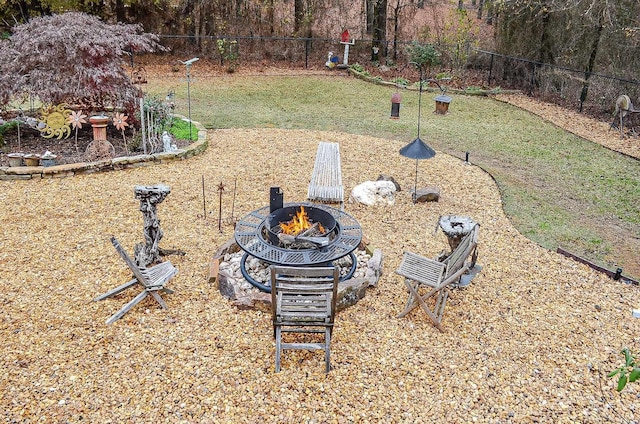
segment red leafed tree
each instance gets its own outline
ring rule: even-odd
[[[85,108],[99,111],[109,106],[129,111],[133,110],[138,92],[125,67],[125,60],[133,53],[165,50],[158,42],[157,36],[142,32],[140,25],[122,24],[108,24],[93,16],[77,12],[70,12],[62,14],[37,18],[13,28],[10,38],[0,42],[0,87],[3,94],[0,98],[0,104],[6,104],[10,96],[33,95],[46,104],[56,104],[64,102],[71,104],[81,104]]]

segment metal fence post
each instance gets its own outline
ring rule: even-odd
[[[535,84],[535,73],[537,65],[536,63],[532,62],[531,63],[531,74],[529,90],[529,95],[530,97],[533,93],[534,88]]]
[[[489,70],[488,78],[487,83],[489,86],[491,83],[493,66],[494,62],[494,56],[495,56],[492,52],[491,54]]]

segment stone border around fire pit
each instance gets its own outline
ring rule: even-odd
[[[199,154],[205,150],[208,145],[206,129],[199,122],[191,121],[198,130],[198,140],[183,149],[172,152],[163,152],[152,154],[121,157],[94,162],[86,162],[49,166],[39,166],[0,167],[0,180],[21,180],[68,177],[72,176],[147,166],[179,160],[183,160]],[[174,115],[180,119],[186,119],[184,116]]]
[[[271,313],[271,294],[263,292],[254,287],[244,291],[238,288],[238,284],[232,281],[236,278],[220,267],[225,255],[240,252],[241,250],[235,240],[231,239],[218,249],[210,262],[209,276],[208,283],[215,284],[223,296],[230,300],[234,306],[242,310],[255,309]],[[367,287],[376,287],[383,270],[383,257],[381,249],[372,249],[364,239],[355,251],[365,251],[370,257],[366,264],[365,275],[361,277],[356,277],[340,282],[338,288],[338,297],[336,303],[337,312],[355,304],[365,296]],[[242,278],[242,282],[249,283]]]

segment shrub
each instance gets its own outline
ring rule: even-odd
[[[31,19],[28,23],[15,26],[9,40],[0,40],[0,105],[6,105],[12,96],[30,95],[39,98],[44,104],[57,104],[64,103],[81,105],[84,109],[99,112],[110,106],[125,110],[128,114],[132,114],[139,91],[132,82],[124,67],[124,57],[136,52],[149,52],[165,49],[158,44],[157,36],[143,32],[139,25],[103,23],[98,17],[76,12],[62,14]]]
[[[419,67],[425,66],[429,68],[440,63],[440,53],[435,49],[433,45],[429,44],[424,44],[414,41],[407,47],[407,53],[409,57],[410,61],[416,63]]]
[[[10,121],[0,123],[0,147],[4,147],[5,143],[4,135],[11,130],[17,127],[17,122],[14,120]]]
[[[350,68],[356,72],[361,73],[365,72],[364,71],[364,67],[361,65],[357,63],[350,65]]]
[[[221,60],[222,63],[226,62],[227,66],[227,71],[231,73],[234,72],[237,65],[238,57],[239,57],[237,40],[228,40],[225,38],[216,40],[217,47],[220,54]]]
[[[622,391],[628,382],[634,382],[640,379],[640,363],[636,363],[636,357],[626,348],[620,352],[624,355],[625,363],[621,366],[608,374],[608,377],[618,376],[617,391]]]
[[[406,87],[409,83],[409,82],[406,78],[400,77],[396,77],[398,78],[395,78],[391,81],[394,83],[398,86]]]

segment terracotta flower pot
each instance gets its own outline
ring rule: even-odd
[[[40,158],[38,155],[27,155],[25,156],[24,157],[25,165],[28,166],[39,166]]]

